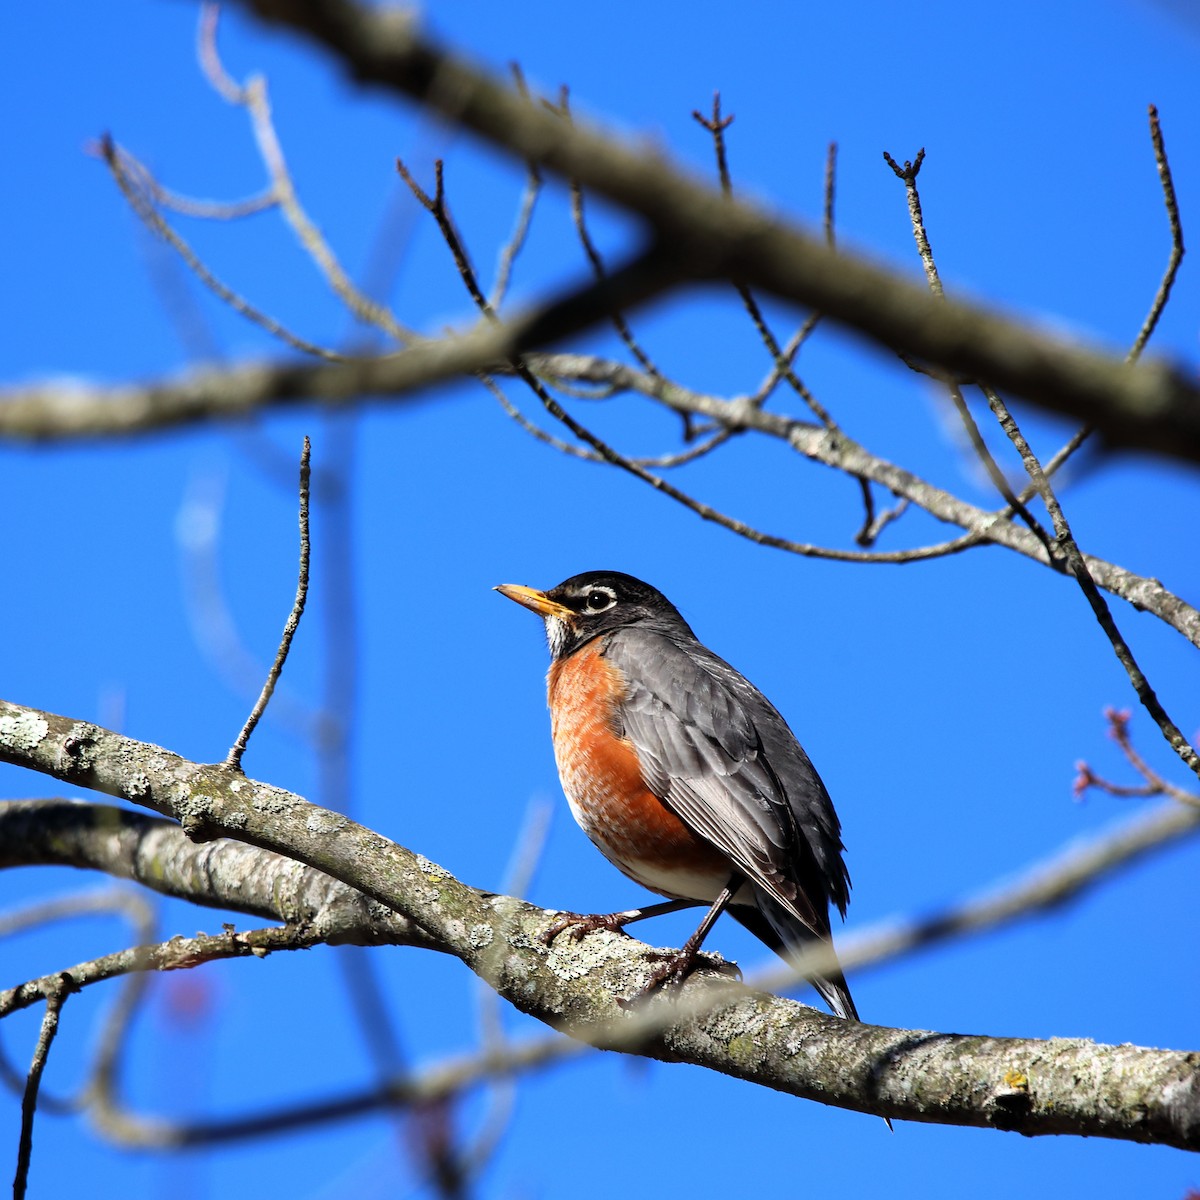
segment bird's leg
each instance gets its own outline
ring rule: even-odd
[[[603,914],[582,914],[571,912],[562,912],[540,936],[542,941],[548,945],[561,933],[569,928],[572,940],[579,941],[589,933],[599,929],[622,932],[627,924],[696,906],[701,902],[684,899],[677,899],[639,908]]]
[[[624,1008],[632,1007],[639,1000],[666,985],[679,986],[695,968],[703,942],[715,922],[728,905],[743,882],[741,873],[734,873],[729,882],[711,906],[695,932],[678,953],[662,956],[667,960],[652,975],[646,985],[630,999],[617,1001]]]

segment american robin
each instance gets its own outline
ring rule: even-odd
[[[830,944],[829,903],[844,916],[850,889],[837,815],[822,781],[782,716],[752,684],[698,640],[676,608],[657,589],[624,573],[594,571],[574,576],[546,592],[518,585],[502,585],[496,590],[544,618],[552,660],[548,676],[548,697],[555,754],[562,785],[576,821],[610,861],[633,880],[674,902],[646,909],[587,917],[569,913],[550,930],[550,938],[573,924],[577,937],[594,928],[618,929],[643,916],[700,904],[712,905],[693,937],[651,980],[650,988],[681,979],[693,968],[704,937],[724,909],[787,961],[817,942]],[[838,1017],[858,1019],[856,1007],[839,968],[811,982]]]

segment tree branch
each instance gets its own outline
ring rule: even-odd
[[[524,1012],[591,1044],[670,1061],[691,1062],[808,1098],[895,1118],[1013,1129],[1032,1135],[1068,1132],[1200,1148],[1200,1075],[1190,1054],[1130,1047],[1103,1047],[1082,1039],[1042,1041],[939,1034],[859,1025],[701,973],[685,986],[679,1000],[659,999],[647,1014],[624,1013],[616,999],[639,992],[654,964],[640,944],[616,935],[596,934],[579,945],[540,942],[549,914],[511,898],[474,891],[425,859],[334,812],[322,810],[285,791],[247,779],[221,766],[194,764],[161,748],[60,716],[0,701],[0,759],[170,815],[196,840],[227,835],[294,858],[326,872],[414,922]]]
[[[659,153],[636,150],[577,121],[569,125],[497,79],[421,36],[411,11],[371,6],[340,0],[242,0],[263,20],[292,28],[334,55],[357,81],[408,95],[522,159],[578,182],[645,220],[657,244],[669,250],[678,269],[696,279],[733,278],[813,309],[892,350],[979,378],[1055,410],[1092,421],[1111,444],[1200,461],[1200,388],[1184,369],[1162,362],[1131,365],[1118,356],[1056,339],[974,303],[943,304],[907,278],[827,247],[820,238],[750,203],[729,198],[674,166]],[[679,280],[665,277],[645,297],[662,292]]]

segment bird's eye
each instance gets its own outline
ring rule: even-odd
[[[594,589],[588,593],[585,602],[585,611],[595,614],[605,611],[613,606],[616,602],[616,596],[608,589]]]

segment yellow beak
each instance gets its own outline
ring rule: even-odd
[[[506,584],[497,586],[495,590],[511,600],[544,617],[568,618],[575,615],[571,609],[552,600],[543,592],[521,585]]]

